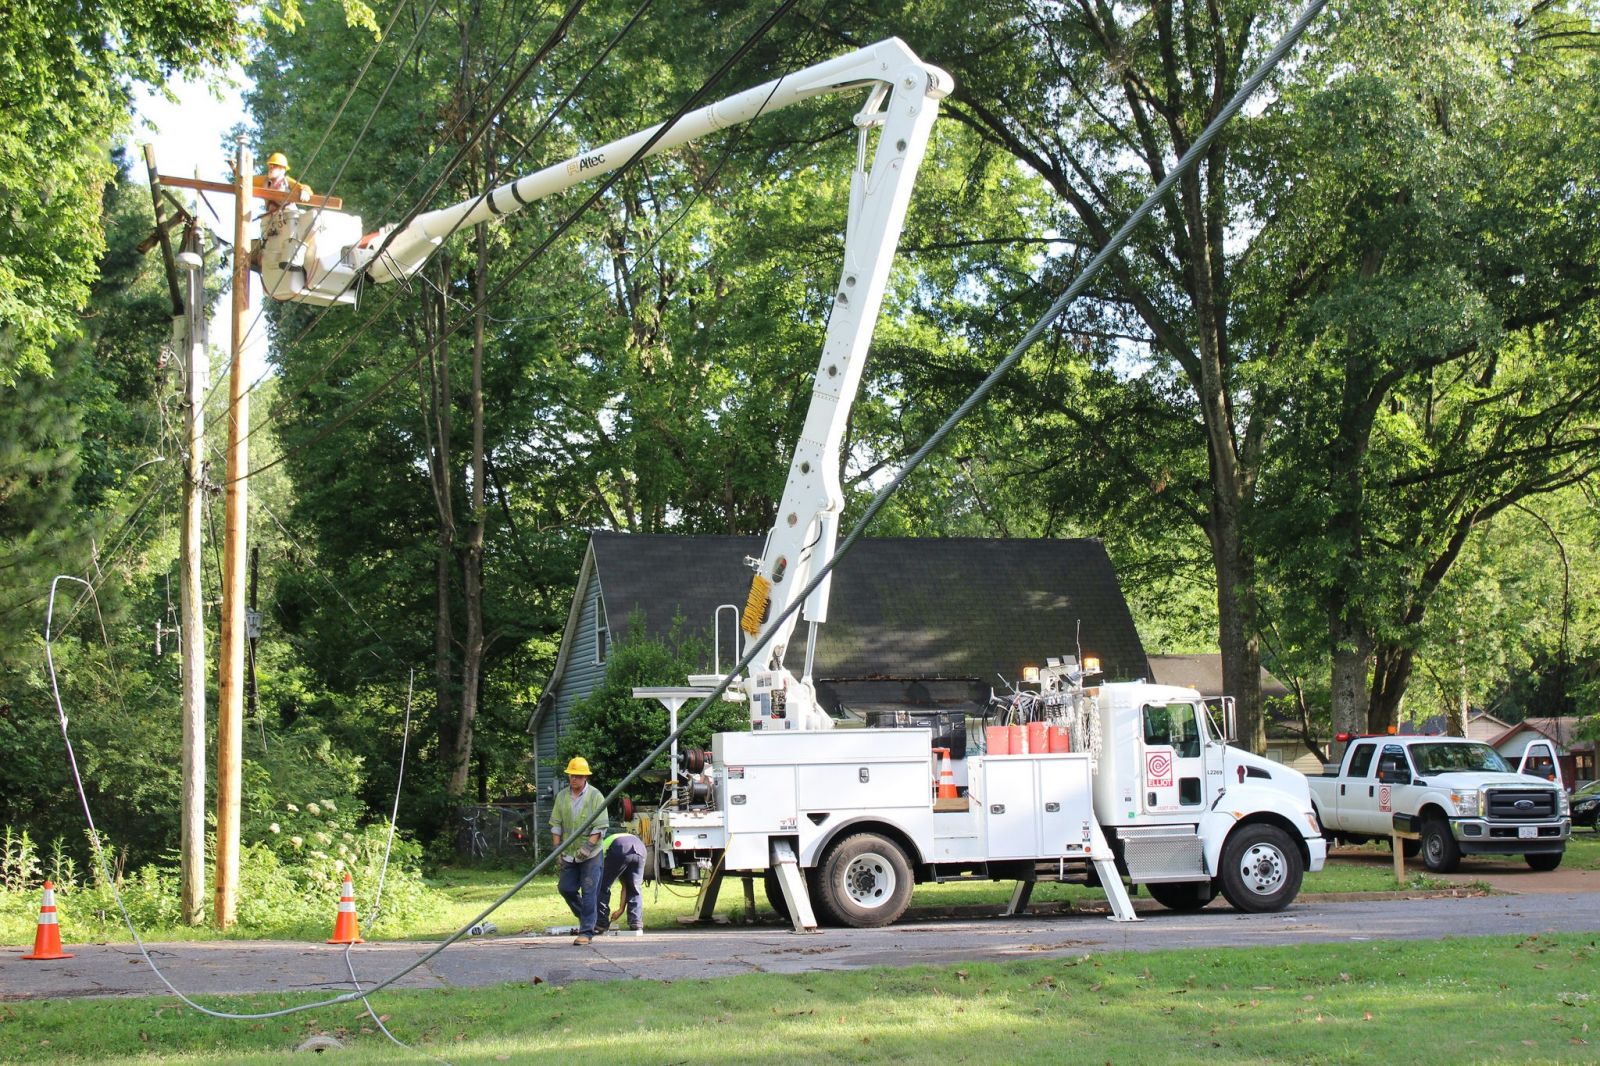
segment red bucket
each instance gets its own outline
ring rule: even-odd
[[[986,751],[988,755],[1003,755],[1010,754],[1009,732],[1006,726],[985,726]]]

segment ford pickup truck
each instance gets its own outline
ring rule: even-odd
[[[1326,837],[1352,842],[1399,836],[1408,855],[1420,854],[1429,871],[1449,872],[1457,868],[1463,855],[1521,854],[1533,870],[1554,870],[1562,860],[1571,826],[1569,801],[1561,784],[1514,771],[1500,754],[1487,744],[1450,737],[1392,735],[1352,739],[1341,764],[1309,779],[1313,804]]]

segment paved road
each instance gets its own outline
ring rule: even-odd
[[[1574,893],[1423,898],[1336,902],[1307,897],[1279,915],[1241,915],[1219,905],[1189,916],[1151,908],[1145,921],[1121,925],[1092,914],[921,921],[879,930],[829,930],[803,937],[773,927],[722,927],[606,937],[580,948],[565,937],[509,937],[458,943],[403,979],[398,987],[433,988],[538,980],[556,983],[618,979],[680,980],[756,972],[796,972],[1043,957],[1110,951],[1342,942],[1382,939],[1434,939],[1444,935],[1529,934],[1559,931],[1600,932],[1600,890]],[[154,945],[152,955],[176,987],[191,994],[350,989],[343,948],[267,941]],[[46,963],[20,961],[21,948],[0,954],[0,1000],[50,997],[165,994],[165,990],[132,946],[70,945],[76,958]],[[349,956],[358,976],[368,985],[389,976],[428,951],[429,945],[386,943],[357,946]]]

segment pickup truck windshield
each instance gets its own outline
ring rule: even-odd
[[[1463,771],[1510,772],[1510,768],[1501,755],[1488,745],[1476,743],[1414,744],[1410,750],[1418,772],[1423,775]]]

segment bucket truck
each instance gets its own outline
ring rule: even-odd
[[[799,678],[784,663],[797,618],[787,611],[833,552],[842,502],[839,475],[843,432],[857,391],[915,178],[950,77],[890,38],[685,114],[649,148],[649,156],[802,101],[837,93],[861,94],[844,255],[805,420],[775,520],[755,569],[740,623],[755,653],[747,676],[729,679],[729,693],[749,702],[750,731],[718,734],[710,751],[673,751],[674,785],[651,830],[652,875],[701,882],[701,915],[708,917],[722,875],[764,876],[770,898],[800,930],[816,928],[812,899],[836,923],[860,927],[888,924],[904,913],[914,881],[1014,879],[1011,910],[1021,907],[1039,880],[1084,881],[1103,887],[1116,920],[1135,920],[1124,877],[1176,910],[1205,906],[1219,890],[1240,910],[1276,910],[1293,900],[1304,872],[1321,868],[1326,852],[1304,776],[1228,745],[1205,701],[1193,690],[1139,683],[1097,684],[1093,664],[1066,657],[1043,666],[1017,722],[979,752],[924,728],[838,729],[818,703],[810,675],[817,628],[827,617],[829,584],[823,582],[802,606],[812,632]],[[355,303],[358,280],[381,283],[413,276],[448,236],[617,169],[659,132],[659,125],[587,151],[457,204],[419,215],[406,226],[366,231],[355,214],[286,204],[264,238],[263,286],[274,299],[321,305]],[[674,717],[683,702],[712,692],[723,678],[698,675],[689,688],[636,691],[663,700]],[[936,786],[935,744],[963,766],[965,787]]]

